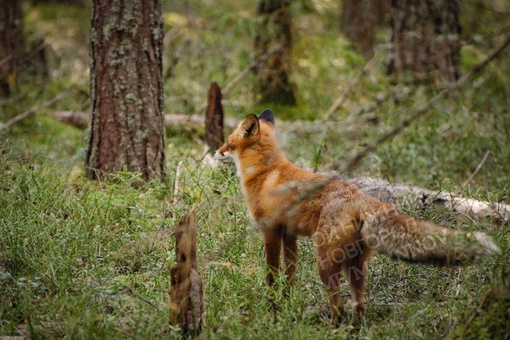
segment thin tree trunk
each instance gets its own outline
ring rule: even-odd
[[[20,59],[23,49],[22,17],[21,0],[0,0],[0,97],[7,97],[11,94],[13,85],[16,78],[16,62]]]
[[[90,52],[91,62],[91,85],[92,115],[88,148],[86,156],[86,170],[88,178],[97,179],[106,174],[120,171],[124,169],[131,172],[140,172],[144,180],[160,177],[164,174],[164,126],[162,86],[162,24],[160,0],[94,0],[93,5]]]
[[[349,39],[358,45],[360,52],[366,55],[373,55],[373,49],[375,41],[375,28],[379,26],[385,26],[389,23],[391,4],[391,0],[345,0],[342,6],[342,10],[340,19],[342,30],[347,37]]]
[[[290,82],[291,66],[292,34],[291,27],[291,19],[289,11],[290,0],[259,0],[257,14],[264,19],[258,29],[255,40],[255,47],[257,58],[265,54],[276,45],[282,46],[277,52],[271,55],[262,63],[255,68],[255,72],[257,80],[257,100],[261,103],[275,103],[285,105],[295,105],[296,101],[294,90],[294,85]]]
[[[392,28],[391,49],[388,67],[388,71],[401,77],[408,71],[412,71],[419,77],[430,77],[433,71],[439,71],[447,81],[456,81],[459,77],[460,34],[461,30],[459,22],[459,5],[458,0],[392,0],[392,13],[391,24]]]

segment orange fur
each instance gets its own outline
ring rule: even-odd
[[[414,262],[431,262],[441,264],[461,263],[482,255],[490,254],[498,250],[490,237],[482,233],[465,233],[400,214],[394,207],[362,192],[357,186],[299,168],[287,160],[280,148],[275,136],[273,113],[268,109],[258,117],[252,114],[246,117],[230,135],[226,144],[217,150],[215,158],[224,162],[234,159],[250,215],[264,235],[264,244],[268,269],[267,284],[274,285],[274,273],[279,270],[281,253],[283,248],[284,269],[290,283],[294,282],[295,264],[297,253],[297,236],[307,236],[314,240],[320,277],[330,296],[330,307],[334,317],[343,313],[343,304],[339,289],[341,274],[345,275],[349,284],[355,312],[363,312],[365,308],[363,294],[367,263],[374,249],[392,257]]]

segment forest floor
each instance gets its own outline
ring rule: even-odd
[[[29,62],[19,77],[17,94],[0,102],[0,121],[4,122],[65,92],[65,97],[56,104],[0,132],[0,337],[25,335],[30,338],[178,338],[178,332],[168,325],[169,268],[175,261],[171,229],[195,204],[198,215],[198,266],[204,283],[205,317],[202,338],[261,338],[284,339],[342,338],[508,338],[510,334],[510,238],[508,225],[500,226],[486,220],[460,220],[452,211],[415,211],[406,206],[399,207],[403,212],[457,229],[487,231],[501,248],[501,253],[471,266],[446,268],[400,263],[377,254],[369,265],[366,295],[367,313],[361,328],[350,327],[348,318],[339,328],[327,319],[327,301],[317,273],[312,241],[300,239],[296,284],[288,297],[280,286],[274,292],[277,310],[269,303],[261,236],[248,216],[235,172],[229,167],[214,168],[201,161],[203,131],[185,127],[167,130],[166,180],[150,182],[138,190],[129,186],[136,174],[118,173],[113,182],[92,182],[83,177],[87,132],[54,120],[52,111],[90,111],[88,95],[88,33],[90,9],[51,4],[25,7],[27,36],[43,36],[47,43],[48,77],[41,76],[37,62]],[[278,136],[288,157],[299,165],[323,171],[342,170],[369,145],[375,146],[348,175],[377,177],[486,201],[510,203],[510,101],[508,51],[458,91],[440,100],[409,126],[382,143],[376,141],[441,92],[441,86],[396,83],[384,74],[384,47],[380,48],[381,56],[357,84],[352,84],[369,60],[356,53],[337,28],[337,7],[328,1],[317,1],[315,12],[295,7],[294,81],[298,90],[297,107],[272,107],[278,121],[295,122],[279,126]],[[252,9],[241,8],[236,2],[220,1],[209,7],[201,1],[179,1],[165,7],[165,113],[194,113],[204,101],[210,82],[225,86],[250,63],[257,20]],[[252,94],[254,79],[250,76],[234,87],[223,102],[226,115],[238,119],[266,108],[257,104]],[[484,59],[502,38],[495,36],[494,41],[466,45],[461,52],[463,73]],[[339,109],[322,122],[329,107],[345,90],[349,92]],[[341,290],[349,306],[348,286],[344,284]],[[467,185],[462,185],[479,166],[479,170]],[[389,32],[381,32],[382,41]]]

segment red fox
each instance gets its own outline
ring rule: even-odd
[[[286,277],[293,285],[296,266],[298,236],[311,237],[315,243],[317,263],[321,280],[330,298],[331,315],[335,319],[343,314],[343,303],[339,288],[342,272],[347,276],[355,313],[363,313],[365,309],[363,293],[368,261],[374,250],[394,258],[412,262],[431,263],[446,265],[461,264],[481,256],[489,255],[500,251],[491,237],[481,232],[463,232],[401,214],[392,206],[362,192],[358,187],[324,175],[314,173],[298,167],[288,161],[279,147],[275,134],[275,121],[272,111],[267,109],[258,116],[250,114],[241,122],[228,138],[228,142],[216,151],[215,159],[227,163],[234,160],[250,215],[264,236],[265,256],[268,267],[267,284],[272,286],[280,266],[280,254],[283,246],[283,266]]]

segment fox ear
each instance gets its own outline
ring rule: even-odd
[[[259,115],[258,119],[261,120],[263,120],[273,125],[275,125],[275,122],[274,115],[271,109],[266,109]]]
[[[242,131],[244,132],[243,137],[247,137],[245,138],[256,136],[259,132],[259,122],[257,116],[254,114],[249,114],[242,123],[241,128],[242,126]]]

